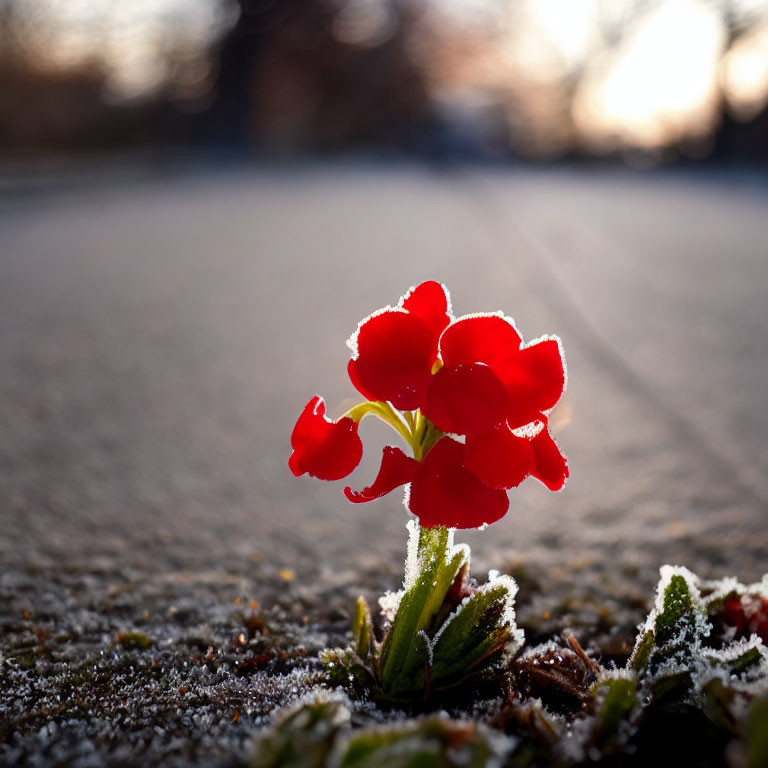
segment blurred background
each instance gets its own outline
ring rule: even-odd
[[[426,278],[442,279],[453,293],[455,313],[504,309],[529,339],[555,332],[563,338],[570,374],[569,390],[552,421],[573,473],[565,492],[555,497],[531,480],[513,494],[510,514],[489,532],[469,535],[481,565],[525,567],[572,590],[589,581],[626,593],[654,583],[660,562],[680,562],[715,577],[729,571],[749,580],[768,570],[764,535],[768,497],[768,311],[768,4],[763,0],[0,0],[0,553],[4,561],[50,573],[65,564],[132,563],[139,569],[261,567],[263,573],[327,574],[348,565],[352,585],[366,567],[396,584],[405,544],[405,514],[394,496],[362,508],[346,504],[339,485],[291,477],[287,467],[290,430],[307,399],[320,392],[336,416],[353,402],[344,342],[359,320]],[[373,478],[387,433],[366,421],[367,458],[350,482],[360,488]]]
[[[443,158],[519,158],[534,159],[608,157],[643,166],[680,159],[767,159],[768,7],[764,0],[223,0],[69,0],[1,0],[0,5],[0,146],[4,157],[145,147],[246,148],[267,156],[303,153],[393,150]]]

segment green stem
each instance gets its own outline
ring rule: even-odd
[[[450,531],[443,527],[423,528],[413,523],[409,526],[411,537],[417,537],[416,562],[408,562],[409,579],[391,628],[385,640],[380,659],[380,678],[384,689],[394,694],[400,689],[413,685],[414,675],[423,675],[428,654],[422,637],[418,635],[423,632],[429,637],[434,630],[435,619],[455,578],[465,559],[465,553],[460,551],[450,556]]]
[[[423,527],[419,526],[419,540],[418,547],[419,559],[422,565],[427,564],[432,561],[436,562],[444,560],[447,553],[447,549],[449,537],[449,530],[443,526],[427,527]]]

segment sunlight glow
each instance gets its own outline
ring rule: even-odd
[[[524,11],[530,26],[528,33],[534,39],[551,47],[561,61],[564,69],[571,69],[581,65],[597,42],[597,24],[598,0],[529,0],[524,5]]]
[[[724,59],[722,69],[722,85],[729,106],[738,119],[748,120],[756,116],[768,101],[768,20],[762,25],[747,33],[736,41]]]
[[[692,0],[681,0],[658,6],[640,21],[617,51],[602,55],[581,85],[574,102],[573,118],[583,135],[610,148],[632,145],[649,148],[709,132],[716,118],[718,65],[726,42],[726,31],[720,16],[710,5]]]

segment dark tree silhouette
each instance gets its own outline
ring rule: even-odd
[[[392,33],[378,44],[359,47],[342,42],[333,32],[340,6],[316,0],[242,0],[239,21],[221,45],[216,100],[207,117],[212,135],[227,141],[250,142],[276,150],[332,149],[356,144],[413,145],[431,119],[428,92],[421,75],[408,50],[408,34],[417,11],[408,3],[392,3],[389,9],[393,15]]]

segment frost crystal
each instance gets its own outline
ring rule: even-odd
[[[396,592],[388,591],[378,599],[378,601],[383,618],[389,625],[393,622],[403,594],[403,589]]]

